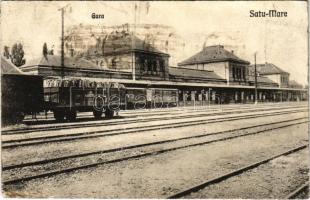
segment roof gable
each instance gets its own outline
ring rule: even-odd
[[[202,51],[201,51],[189,58],[177,64],[180,66],[192,64],[207,63],[225,61],[233,61],[242,63],[247,64],[249,64],[249,62],[241,59],[239,58],[231,52],[224,49],[224,47],[220,45],[214,45],[216,46],[212,46],[204,47]]]

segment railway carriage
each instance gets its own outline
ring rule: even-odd
[[[174,107],[178,105],[178,90],[176,89],[160,88],[126,88],[126,109],[136,109],[153,108],[157,108]]]
[[[65,119],[69,121],[73,121],[76,120],[77,112],[93,112],[94,118],[100,118],[104,112],[106,118],[112,118],[115,112],[125,107],[125,88],[122,84],[112,83],[106,82],[94,81],[90,79],[81,79],[71,78],[69,79],[48,79],[44,80],[44,92],[45,106],[47,110],[53,111],[55,119],[58,121],[62,121]]]
[[[2,74],[1,79],[1,98],[2,104],[1,109],[1,117],[3,125],[19,123],[24,119],[25,115],[32,115],[43,110],[43,91],[42,87],[43,79],[42,77],[33,75],[11,74]]]
[[[23,120],[26,114],[34,114],[43,110],[43,87],[42,89],[43,81],[43,77],[36,75],[30,75],[26,74],[14,65],[6,58],[1,56],[1,123],[2,126],[19,123]]]

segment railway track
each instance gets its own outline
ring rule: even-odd
[[[115,129],[99,131],[92,131],[76,133],[68,134],[35,137],[22,139],[2,140],[2,148],[4,149],[20,147],[25,146],[36,145],[50,143],[60,142],[64,142],[76,140],[86,139],[112,136],[126,134],[137,132],[142,132],[161,129],[167,129],[185,127],[204,124],[209,123],[215,123],[229,121],[261,117],[272,116],[302,112],[306,112],[306,109],[301,109],[299,110],[287,111],[283,111],[268,113],[252,114],[239,116],[225,117],[218,118],[212,119],[196,119],[192,121],[179,122],[164,124],[151,125],[140,127],[131,127],[124,130]]]
[[[110,120],[97,122],[87,123],[78,123],[66,125],[61,125],[49,127],[39,127],[25,128],[14,130],[4,130],[2,131],[2,135],[7,135],[22,134],[35,132],[39,132],[52,131],[68,129],[77,128],[95,127],[99,126],[101,127],[106,126],[136,123],[145,122],[164,120],[175,119],[181,119],[185,117],[189,118],[193,117],[206,116],[206,113],[208,116],[221,115],[239,113],[243,113],[257,111],[270,111],[271,107],[264,108],[264,107],[259,109],[251,107],[251,108],[241,111],[240,112],[240,108],[238,109],[232,109],[232,111],[221,111],[210,113],[206,112],[206,110],[198,111],[200,110],[196,110],[190,111],[195,114],[186,116],[178,113],[171,113],[169,114],[173,116],[167,117],[162,117],[162,114],[159,114],[159,117],[153,117],[153,114],[149,114],[152,116],[150,118],[142,119],[117,120],[112,121]],[[272,107],[272,111],[273,110],[289,109],[298,108],[307,108],[307,106],[291,106],[287,107],[282,107],[276,108]],[[194,113],[199,113],[202,112],[202,114],[196,114]]]
[[[223,141],[246,136],[253,135],[300,124],[307,123],[307,120],[297,119],[289,120],[259,125],[224,131],[204,134],[181,138],[159,141],[150,143],[140,144],[112,149],[81,154],[78,154],[55,158],[42,160],[38,161],[7,166],[2,167],[3,172],[2,177],[11,177],[15,175],[15,178],[3,181],[3,185],[9,185],[40,178],[42,178],[88,168],[106,164],[114,163],[160,154],[181,149]],[[113,159],[95,159],[89,156],[109,154],[121,152],[121,155]],[[157,145],[175,144],[182,141],[183,143],[166,148]],[[157,148],[148,150],[146,149],[139,150],[139,148],[153,147]],[[20,178],[20,172],[29,173]],[[132,152],[127,152],[124,156],[124,152],[129,150],[135,150]],[[217,136],[213,139],[209,139],[210,136]],[[89,158],[81,162],[81,158],[85,158]],[[257,130],[258,127],[264,128],[260,130]],[[37,175],[35,172],[43,172]],[[193,139],[197,141],[188,142]],[[70,166],[70,169],[65,167]],[[7,172],[10,175],[6,175]],[[251,129],[255,130],[250,131]]]
[[[127,116],[133,116],[149,115],[150,112],[155,115],[161,115],[164,113],[170,113],[171,111],[175,112],[176,111],[185,111],[183,110],[192,111],[198,111],[200,108],[205,109],[207,108],[209,111],[213,111],[221,109],[222,110],[227,110],[239,108],[245,109],[243,108],[253,108],[252,104],[248,105],[246,104],[241,107],[236,105],[227,105],[229,104],[224,105],[220,105],[216,104],[209,107],[208,105],[198,106],[191,106],[185,107],[179,106],[181,107],[163,108],[148,109],[134,110],[123,110],[119,111],[124,115]],[[269,106],[276,107],[280,107],[284,105],[280,104],[270,104],[266,103],[264,104],[260,104],[255,106],[256,108]],[[52,120],[55,121],[52,113],[48,113],[47,119],[46,118],[45,116],[41,115],[38,120],[43,120],[43,119],[48,120]],[[79,117],[85,118],[86,117],[93,118],[93,114],[91,113],[79,113]],[[23,121],[27,122],[25,123],[33,121],[35,119],[29,118],[28,118]]]
[[[185,197],[190,194],[196,192],[197,192],[206,187],[213,184],[216,184],[230,178],[241,174],[251,169],[257,168],[259,166],[277,158],[283,156],[288,155],[306,148],[308,147],[308,144],[304,144],[289,150],[276,155],[273,155],[265,159],[253,163],[241,168],[239,168],[228,173],[227,173],[206,181],[202,183],[186,189],[167,197],[169,199],[175,199]],[[295,193],[292,193],[292,196],[288,196],[291,197],[295,195]],[[306,186],[302,186],[303,189]],[[297,194],[299,191],[298,189]]]
[[[293,191],[284,198],[285,199],[294,199],[300,195],[300,194],[304,192],[308,189],[309,191],[309,181],[306,182],[295,190]]]
[[[175,112],[178,111],[183,112],[184,110],[189,111],[199,111],[200,107],[201,108],[205,110],[208,109],[208,111],[224,110],[228,110],[237,109],[236,105],[213,105],[209,107],[208,105],[205,105],[201,106],[196,106],[182,107],[162,108],[152,109],[132,110],[122,110],[121,113],[127,116],[133,116],[133,117],[137,116],[146,115],[151,115],[149,114],[151,111],[152,115],[161,115],[164,113],[170,113],[171,111]],[[257,108],[262,107],[266,107],[272,105],[273,109],[275,107],[280,107],[284,105],[280,104],[273,104],[263,103],[265,104],[256,105],[255,107]],[[38,120],[43,120],[47,121],[48,120],[52,120],[55,121],[52,113],[50,113],[47,117],[47,119],[46,118],[45,116],[41,115]],[[93,118],[93,114],[89,113],[80,113],[78,117],[79,118],[84,118],[86,117]],[[253,108],[252,104],[248,105],[245,105],[241,107],[237,107],[240,109]],[[31,122],[35,119],[29,118],[23,120],[27,123],[26,124]]]

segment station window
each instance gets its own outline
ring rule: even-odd
[[[162,60],[160,60],[160,71],[164,72],[165,71],[164,68],[164,61]]]
[[[148,62],[147,59],[144,59],[144,64],[143,62],[142,69],[140,70],[147,71]]]
[[[148,71],[152,71],[152,63],[150,62],[148,62]]]
[[[243,79],[246,79],[246,71],[247,70],[243,69]]]
[[[160,65],[160,61],[158,60],[156,60],[156,68],[159,73],[161,70]]]
[[[155,59],[152,64],[153,70],[155,72],[157,72],[157,64]]]
[[[234,66],[232,69],[232,73],[234,80],[236,77],[236,68]]]

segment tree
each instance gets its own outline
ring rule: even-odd
[[[54,55],[54,50],[52,50],[54,49],[48,50],[46,42],[45,44],[44,42],[43,47],[42,53],[45,58],[47,58],[47,55]],[[53,44],[52,49],[54,46]]]
[[[4,46],[4,51],[3,56],[8,59],[10,58],[9,46],[8,48],[8,46]]]
[[[18,67],[24,65],[26,61],[23,57],[24,57],[24,52],[23,47],[21,43],[15,43],[12,48],[11,51],[11,62]]]
[[[43,52],[42,52],[44,57],[46,57],[48,54],[47,44],[45,43],[44,42],[43,48]]]

